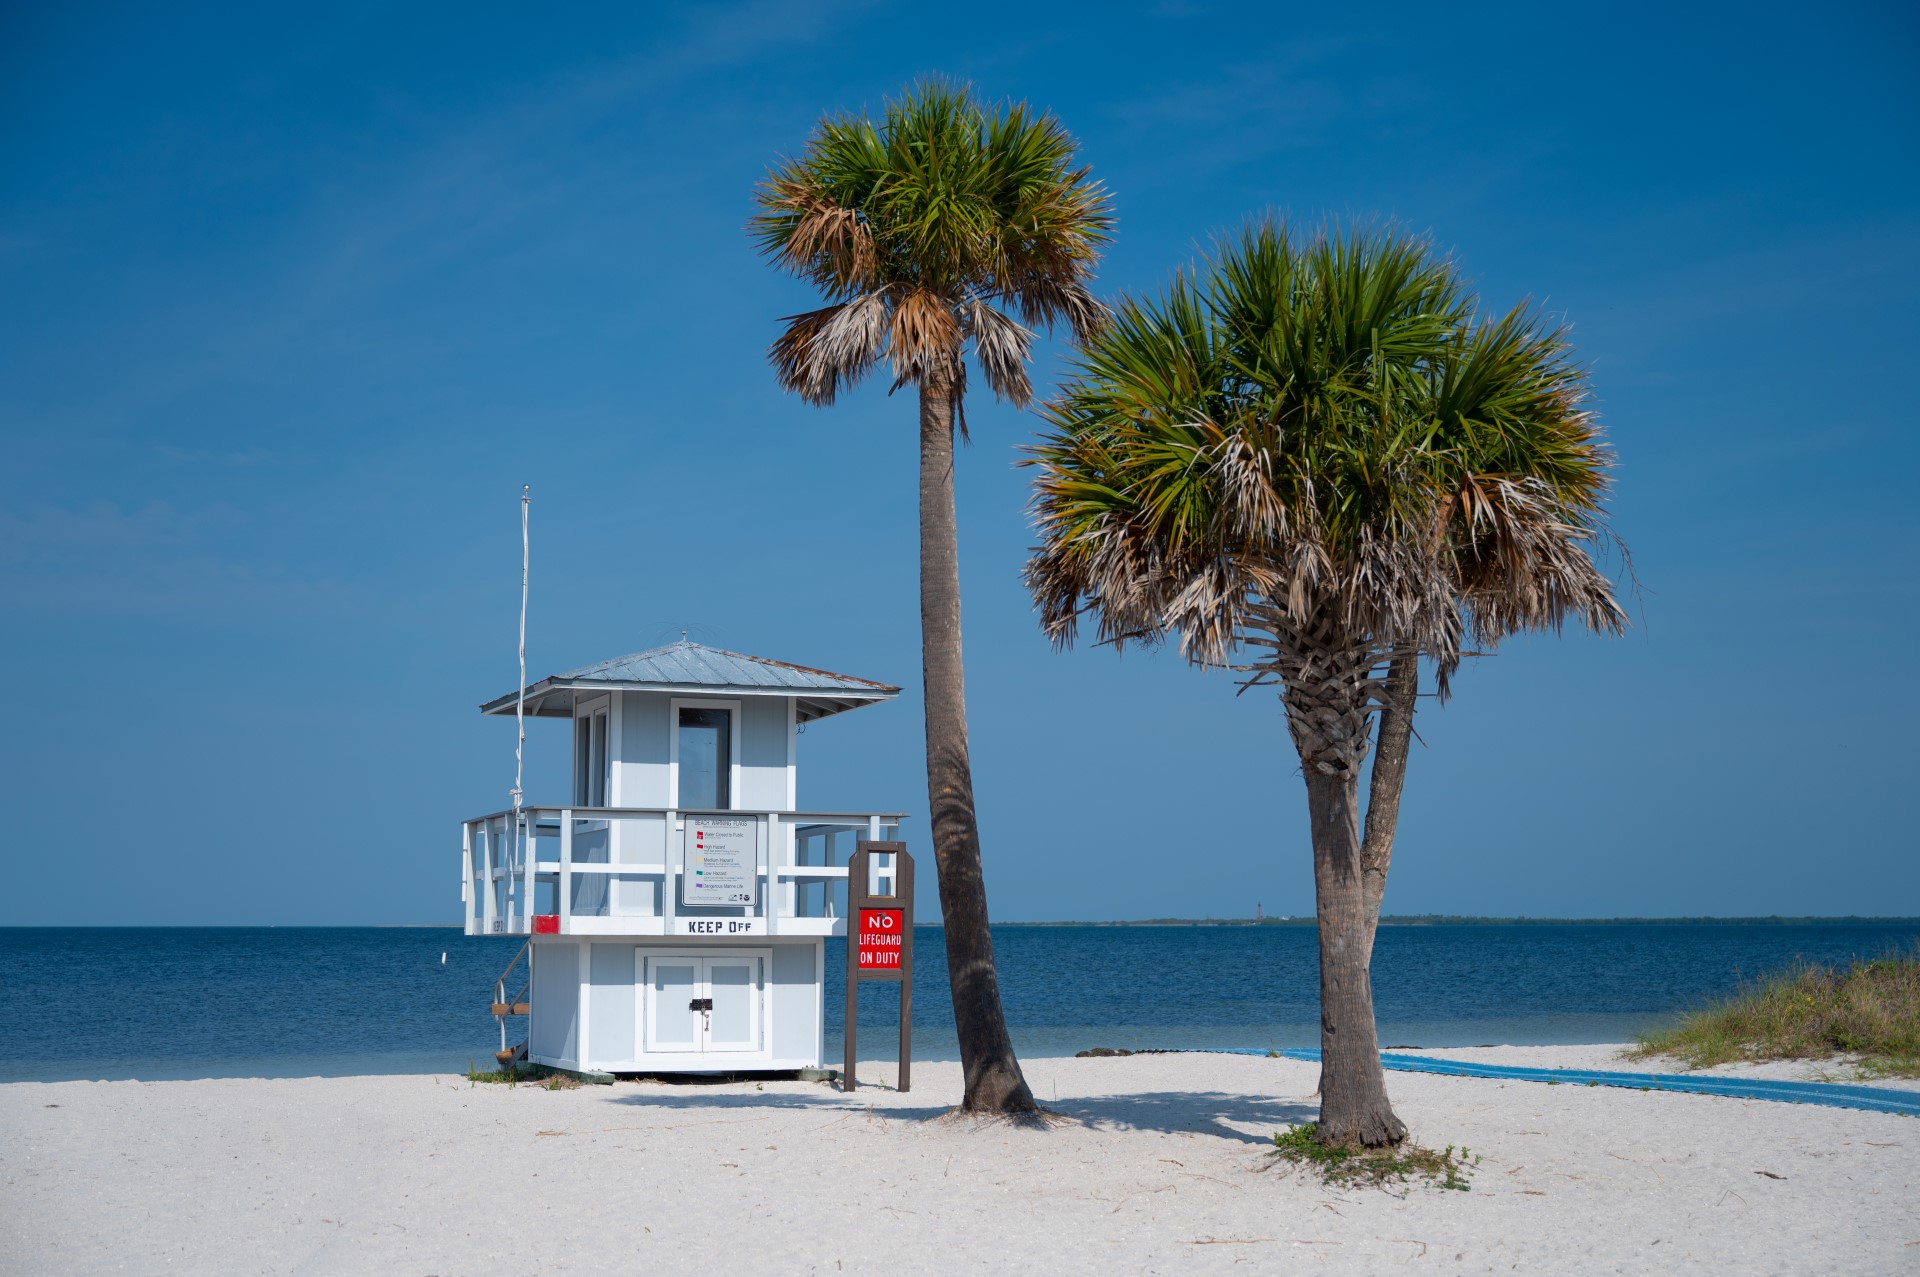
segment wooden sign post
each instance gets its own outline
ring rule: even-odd
[[[857,995],[860,980],[897,982],[900,986],[898,1091],[910,1090],[910,1053],[911,1045],[914,863],[903,842],[862,842],[848,864],[845,1044],[843,1091],[855,1090]],[[871,892],[873,856],[891,855],[890,894],[880,895]]]

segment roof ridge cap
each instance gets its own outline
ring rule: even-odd
[[[671,654],[678,650],[693,649],[742,661],[834,680],[896,694],[901,688],[880,681],[714,646],[685,638],[662,645],[596,661],[548,676],[552,679],[568,679],[582,677],[587,671],[639,660]]]

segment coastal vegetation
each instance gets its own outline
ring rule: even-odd
[[[1317,1122],[1297,1125],[1275,1134],[1273,1158],[1312,1169],[1330,1186],[1388,1187],[1420,1178],[1444,1189],[1468,1191],[1472,1171],[1482,1159],[1464,1147],[1447,1146],[1438,1152],[1406,1141],[1395,1147],[1369,1147],[1353,1142],[1329,1144],[1319,1138]]]
[[[1424,242],[1392,230],[1327,230],[1304,239],[1272,221],[1255,222],[1156,298],[1126,300],[1076,357],[1071,381],[1044,409],[1050,431],[1032,452],[1039,545],[1025,572],[1047,634],[1064,647],[1090,614],[1103,644],[1174,642],[1192,664],[1239,671],[1246,687],[1277,687],[1307,792],[1314,858],[1322,1027],[1321,1115],[1313,1137],[1329,1146],[1399,1144],[1407,1131],[1390,1106],[1380,1066],[1368,967],[1390,860],[1423,659],[1443,696],[1461,658],[1518,632],[1578,625],[1618,633],[1627,620],[1592,552],[1610,539],[1602,509],[1611,457],[1586,406],[1587,388],[1564,331],[1522,306],[1488,319],[1452,264]],[[1371,752],[1363,837],[1359,788]]]
[[[518,1066],[483,1071],[470,1061],[469,1068],[463,1076],[471,1084],[504,1084],[510,1087],[525,1084],[548,1090],[573,1090],[582,1085],[580,1077],[573,1073],[540,1065]]]
[[[1105,192],[1078,160],[1076,144],[1057,119],[1021,104],[984,105],[961,87],[935,78],[887,103],[880,119],[843,114],[822,119],[801,154],[776,164],[760,191],[751,233],[774,262],[819,290],[829,304],[788,318],[769,353],[779,383],[813,405],[827,406],[885,359],[894,390],[911,384],[918,393],[920,595],[928,796],[953,1005],[965,1081],[962,1111],[1019,1114],[1037,1108],[1006,1031],[994,959],[976,818],[965,703],[954,481],[955,436],[966,439],[967,353],[995,395],[1019,407],[1033,399],[1027,368],[1036,328],[1063,323],[1079,338],[1088,337],[1104,313],[1088,286],[1111,225]]]
[[[1691,1013],[1674,1025],[1642,1036],[1632,1056],[1664,1055],[1678,1057],[1695,1069],[1728,1063],[1786,1059],[1830,1059],[1841,1056],[1853,1058],[1862,1074],[1920,1077],[1920,949],[1853,963],[1846,968],[1802,962],[1780,973],[1753,982],[1719,1004]]]

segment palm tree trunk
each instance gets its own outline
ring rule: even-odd
[[[1380,715],[1370,777],[1361,859],[1366,895],[1366,948],[1370,959],[1393,850],[1411,740],[1413,716],[1418,692],[1418,652],[1402,651],[1391,659],[1384,683],[1385,702]]]
[[[1322,1071],[1318,1137],[1323,1143],[1377,1146],[1399,1143],[1407,1133],[1387,1098],[1379,1054],[1370,983],[1371,934],[1368,894],[1361,861],[1356,773],[1328,774],[1309,765],[1304,768],[1313,838],[1320,969]]]
[[[1370,674],[1378,658],[1365,639],[1354,641],[1331,611],[1304,625],[1288,622],[1269,612],[1265,619],[1272,636],[1269,666],[1283,684],[1282,699],[1306,784],[1313,846],[1319,950],[1322,1045],[1318,1137],[1325,1144],[1389,1145],[1405,1139],[1406,1130],[1391,1108],[1380,1063],[1370,981],[1373,906],[1364,869],[1358,807],[1358,778],[1370,745],[1371,695]]]
[[[954,383],[950,375],[928,374],[920,383],[920,587],[928,796],[955,1023],[966,1086],[960,1109],[975,1113],[1028,1113],[1037,1108],[1012,1047],[1001,1004],[986,898],[970,768],[962,654],[961,608],[954,492]]]
[[[1363,911],[1364,947],[1369,966],[1377,931],[1385,885],[1394,847],[1398,815],[1410,745],[1418,684],[1418,651],[1393,656],[1383,686],[1384,702],[1379,720],[1369,780],[1369,792],[1360,857],[1365,899]],[[1325,1077],[1315,1093],[1324,1093]]]

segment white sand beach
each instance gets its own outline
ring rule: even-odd
[[[1920,1272],[1920,1120],[1851,1110],[1615,1089],[1389,1074],[1395,1105],[1424,1144],[1465,1144],[1482,1157],[1469,1191],[1331,1189],[1265,1155],[1274,1129],[1315,1115],[1313,1065],[1217,1054],[1028,1060],[1028,1075],[1042,1101],[1069,1120],[1044,1130],[933,1120],[960,1095],[956,1064],[920,1063],[910,1095],[872,1085],[849,1096],[820,1083],[621,1084],[555,1091],[427,1076],[141,1082],[14,1083],[0,1086],[0,1269],[8,1273],[514,1274],[545,1273],[1287,1272],[1892,1274]],[[1490,1062],[1628,1068],[1605,1046],[1435,1052]],[[868,1064],[862,1080],[890,1081],[891,1064]],[[1770,1075],[1809,1076],[1808,1066],[1772,1066]]]

